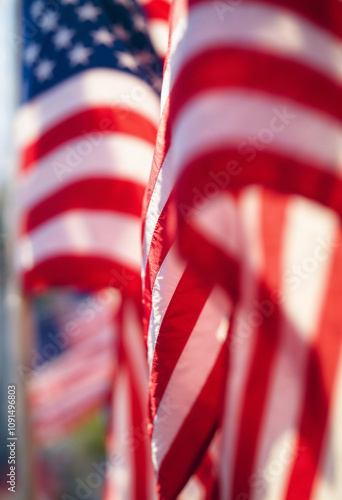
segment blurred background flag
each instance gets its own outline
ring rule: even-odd
[[[49,445],[65,437],[88,416],[94,411],[108,406],[110,398],[117,363],[118,319],[118,312],[121,300],[118,291],[108,289],[100,291],[106,300],[100,301],[98,293],[92,296],[77,296],[70,294],[56,294],[48,300],[53,303],[57,325],[50,315],[41,315],[42,308],[38,306],[40,299],[34,307],[35,313],[38,317],[36,347],[33,353],[33,365],[27,374],[29,405],[31,410],[32,430],[35,440],[42,445]]]
[[[182,435],[194,411],[182,394],[198,393],[197,406],[204,403],[201,376],[210,352],[200,358],[196,375],[190,378],[191,368],[185,354],[193,338],[192,369],[199,349],[195,334],[199,321],[182,349],[179,329],[177,339],[169,333],[171,324],[191,325],[189,309],[195,310],[198,296],[218,286],[224,304],[232,313],[227,343],[229,360],[225,368],[227,384],[223,392],[212,393],[215,402],[224,401],[222,447],[219,455],[221,500],[283,500],[339,498],[341,494],[342,444],[340,427],[342,392],[341,310],[342,288],[341,220],[342,68],[342,3],[334,0],[311,2],[290,0],[231,2],[189,0],[183,10],[183,1],[176,1],[172,13],[182,12],[172,31],[169,66],[166,70],[164,118],[158,134],[164,137],[156,159],[148,193],[145,230],[146,293],[151,372],[152,443],[161,498],[172,498],[174,484],[169,477],[187,477],[194,457],[186,463]],[[189,294],[188,303],[172,315],[187,265],[198,281]],[[160,421],[160,400],[170,391],[176,409],[172,427]],[[208,431],[195,451],[199,460],[211,438]],[[183,269],[173,246],[175,233],[179,239]],[[207,327],[201,344],[213,342],[213,332]],[[171,391],[178,372],[181,376],[181,391]],[[220,319],[221,310],[213,311],[210,326]]]

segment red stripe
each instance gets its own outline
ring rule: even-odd
[[[249,498],[250,486],[249,480],[253,471],[254,462],[257,450],[257,446],[267,395],[267,389],[272,379],[271,375],[280,340],[282,321],[282,317],[277,308],[270,317],[263,317],[263,321],[259,329],[255,328],[253,332],[257,338],[247,382],[241,412],[234,467],[232,493],[232,498],[237,498],[239,494],[247,492]],[[281,281],[281,262],[282,239],[285,217],[286,199],[275,194],[264,193],[262,200],[262,235],[261,239],[264,249],[264,260],[267,264],[264,270],[263,277],[265,282],[260,286],[257,300],[259,304],[270,300],[270,292],[275,289],[279,289]]]
[[[149,21],[157,19],[163,20],[168,22],[170,9],[170,2],[163,0],[152,0],[147,3],[142,5],[144,11]]]
[[[142,206],[142,201],[144,193],[144,187],[134,182],[119,179],[105,178],[94,178],[90,178],[78,181],[59,190],[34,206],[27,214],[26,219],[22,230],[23,234],[32,231],[50,219],[71,210],[83,209],[88,210],[100,210],[123,213],[135,216],[140,218]]]
[[[151,417],[154,418],[171,376],[176,366],[184,348],[194,328],[204,306],[210,294],[211,290],[211,286],[205,286],[198,275],[192,271],[189,265],[188,265],[181,278],[174,293],[163,318],[155,348],[150,381],[151,405]],[[191,307],[188,306],[191,301]]]
[[[257,1],[245,0],[246,3],[259,4],[263,6],[267,5],[267,4],[290,10],[306,18],[320,27],[341,37],[342,35],[342,7],[339,2],[332,0],[267,0]],[[239,5],[235,6],[228,3],[225,6],[224,2],[213,3],[213,9],[217,4],[217,8],[222,12],[224,22],[225,16],[231,15],[235,8],[239,8]],[[207,3],[207,0],[188,0],[189,6],[191,8],[201,3]],[[220,10],[226,7],[224,12]]]
[[[342,235],[340,231],[336,244],[336,250],[333,256],[332,266],[329,275],[329,280],[319,327],[316,339],[309,354],[302,413],[299,431],[299,439],[297,451],[289,483],[286,500],[296,500],[300,498],[310,498],[321,456],[322,444],[327,425],[329,412],[333,403],[332,398],[337,369],[341,353],[342,331],[340,307],[342,303]]]
[[[218,421],[218,417],[220,412],[225,382],[227,355],[227,350],[225,345],[224,345],[212,370],[196,401],[192,407],[161,465],[158,475],[158,486],[159,500],[173,500],[182,489],[192,474],[198,467],[205,453],[215,431]]]
[[[135,294],[141,292],[141,282],[139,274],[134,270],[123,264],[117,263],[112,260],[95,256],[88,255],[86,256],[68,254],[70,255],[59,255],[36,264],[32,270],[26,271],[23,275],[23,287],[25,292],[30,293],[42,293],[51,287],[72,286],[85,291],[91,291],[111,286],[125,292]]]
[[[63,144],[70,141],[75,138],[84,136],[83,140],[91,143],[91,133],[97,132],[106,133],[118,132],[142,139],[154,145],[157,131],[155,125],[150,121],[138,113],[126,108],[100,107],[93,108],[83,111],[66,119],[41,135],[38,140],[26,147],[22,152],[21,165],[21,170],[26,170],[34,167],[35,163],[44,156]],[[81,147],[81,143],[77,146]]]
[[[237,151],[238,144],[222,149],[217,148],[213,151],[196,158],[186,165],[177,185],[177,196],[178,208],[183,207],[190,209],[194,203],[193,189],[198,188],[201,193],[205,193],[205,189],[209,182],[213,182],[211,174],[227,173],[226,167],[231,161],[235,161],[240,170],[236,175],[229,175],[225,177],[223,184],[216,183],[217,191],[226,190],[230,192],[251,184],[262,185],[283,193],[296,194],[311,199],[333,209],[341,216],[342,212],[342,181],[337,177],[338,171],[337,165],[313,165],[310,161],[305,162],[268,151],[258,151],[253,159],[248,157],[252,154],[248,151],[242,154]],[[181,227],[186,227],[186,222],[180,213],[179,222]]]
[[[168,96],[162,112],[162,114],[159,125],[158,130],[150,177],[147,187],[143,204],[143,212],[142,210],[143,221],[145,221],[148,207],[154,190],[156,182],[163,164],[166,155],[170,147],[171,133],[169,118],[170,96]],[[143,229],[144,230],[145,223],[144,222]]]
[[[208,91],[217,88],[251,88],[290,98],[298,102],[323,111],[342,121],[342,101],[341,86],[323,74],[294,60],[283,58],[264,52],[232,47],[221,47],[203,52],[188,62],[179,75],[174,85],[171,97],[170,120],[173,124],[187,102],[203,91]]]

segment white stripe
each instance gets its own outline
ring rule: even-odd
[[[154,18],[148,21],[148,28],[152,43],[158,55],[163,58],[165,57],[167,51],[169,30],[168,26],[168,22],[163,19]]]
[[[17,266],[27,270],[31,269],[41,262],[47,259],[57,257],[66,253],[82,256],[96,256],[111,259],[138,270],[140,269],[141,261],[140,243],[141,225],[140,220],[136,217],[115,213],[85,210],[73,210],[49,220],[26,236],[20,238],[18,245]]]
[[[252,496],[253,499],[258,498],[262,500],[272,500],[274,499],[285,500],[292,467],[297,454],[300,456],[301,450],[298,446],[298,432],[291,427],[287,428],[285,427],[282,433],[275,436],[271,444],[266,463],[263,464],[263,468],[257,470],[254,485],[259,494]],[[287,390],[283,395],[288,405],[292,400],[287,398]],[[262,483],[266,490],[262,495],[260,486]]]
[[[256,158],[258,154],[257,148],[249,146],[250,137],[254,137],[260,149],[269,152],[273,151],[318,165],[325,164],[340,171],[342,166],[342,127],[338,121],[322,113],[300,105],[293,101],[256,92],[242,90],[220,91],[216,89],[201,94],[185,106],[175,125],[175,132],[173,140],[173,168],[179,170],[181,166],[209,151],[219,147],[235,147],[241,155],[241,163],[246,161],[245,156],[254,151]],[[201,126],[205,122],[205,127]]]
[[[150,120],[156,125],[158,124],[160,107],[158,98],[149,85],[139,78],[121,71],[101,68],[103,69],[91,69],[75,75],[52,89],[48,90],[22,107],[18,112],[15,129],[15,135],[18,146],[24,147],[36,140],[47,130],[75,114],[95,106],[117,106],[126,108],[138,113]]]
[[[33,168],[23,171],[18,177],[17,189],[18,203],[22,211],[27,211],[36,204],[75,182],[91,178],[117,179],[133,181],[145,186],[149,176],[149,168],[144,168],[152,164],[153,146],[142,140],[124,134],[106,135],[101,135],[93,145],[87,136],[75,139],[55,149],[35,164]]]
[[[151,370],[154,351],[162,322],[170,302],[181,279],[185,270],[186,262],[180,258],[175,243],[169,251],[160,267],[154,283],[152,294],[152,305],[149,323],[147,344],[148,348],[148,363]]]
[[[336,235],[339,224],[339,218],[334,212],[330,210],[303,198],[294,197],[287,213],[287,222],[284,237],[283,270],[284,269],[282,288],[284,292],[283,309],[286,316],[296,329],[298,335],[310,342],[316,333],[319,322],[328,280]]]
[[[190,9],[188,29],[171,64],[173,65],[172,80],[174,81],[180,70],[192,58],[204,51],[225,46],[265,51],[274,55],[292,59],[319,71],[340,83],[342,79],[342,56],[340,46],[340,40],[293,11],[275,6],[251,2],[243,3],[230,12],[220,13],[227,5],[222,2],[216,1],[198,4]],[[201,28],[205,25],[205,30]]]
[[[217,287],[211,294],[204,307],[172,374],[157,411],[154,421],[152,440],[152,458],[155,467],[158,471],[162,462],[206,381],[215,364],[222,345],[222,338],[215,333],[223,328],[228,329],[227,315],[227,298]]]

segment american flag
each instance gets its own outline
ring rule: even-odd
[[[122,309],[132,302],[140,318],[141,215],[142,199],[150,168],[159,118],[159,98],[161,75],[161,62],[150,40],[144,12],[134,0],[63,0],[52,2],[24,0],[22,4],[23,68],[22,104],[17,116],[16,135],[19,149],[20,167],[17,177],[18,232],[16,261],[23,292],[31,294],[55,287],[72,287],[92,291],[108,287],[120,290]],[[117,341],[97,332],[95,344],[103,358],[110,355],[108,348],[114,342],[117,348],[124,340],[126,325],[120,322]],[[36,383],[35,400],[37,404],[47,402],[47,394],[54,394],[55,380],[52,370],[47,369],[51,390],[41,391],[41,386]],[[138,467],[151,472],[143,478],[147,485],[153,482],[150,454],[146,452],[143,458],[140,453],[135,456]],[[140,375],[130,378],[124,397],[129,400],[131,391],[140,391],[141,385],[135,385]],[[140,366],[147,368],[145,352],[140,351]],[[135,333],[143,339],[141,321]],[[114,374],[112,384],[119,384],[119,377]],[[84,371],[84,358],[80,364],[80,376]],[[88,351],[93,364],[99,360]],[[57,407],[48,410],[56,416]],[[119,353],[116,349],[115,358],[118,364]],[[70,377],[76,377],[75,372],[70,372]],[[142,400],[148,394],[140,394]],[[144,447],[149,450],[147,440]]]
[[[49,297],[48,302],[52,308],[50,312],[42,305],[42,299],[35,301],[34,310],[37,335],[34,348],[32,348],[32,366],[26,376],[32,431],[35,441],[42,446],[56,442],[68,435],[77,425],[94,411],[105,407],[109,404],[117,361],[116,353],[118,338],[118,314],[121,301],[119,292],[107,289],[92,295],[79,297],[68,294],[59,294],[59,296]]]
[[[342,299],[340,205],[342,62],[342,4],[336,0],[310,2],[287,0],[230,2],[191,0],[187,3],[175,0],[170,53],[163,86],[164,108],[147,199],[144,237],[145,297],[151,376],[150,400],[153,460],[158,473],[158,487],[161,500],[173,498],[207,448],[211,438],[216,405],[223,400],[222,445],[219,457],[220,499],[225,500],[284,500],[340,498],[342,490],[341,432],[338,423],[342,417],[341,352],[342,329],[339,308]],[[212,403],[204,417],[206,390],[216,373],[218,346],[214,349],[215,330],[230,316],[230,327],[226,343],[228,357],[209,393]],[[161,421],[161,402],[168,396],[173,419]],[[213,303],[201,336],[197,335],[210,303],[209,292]],[[184,280],[190,270],[194,277],[190,287]],[[194,429],[190,448],[188,439]],[[181,258],[177,253],[179,239]]]
[[[81,0],[65,0],[45,7],[41,0],[23,2],[23,33],[26,37],[23,50],[23,80],[22,105],[17,118],[16,135],[20,153],[20,168],[17,178],[17,195],[19,210],[19,232],[17,244],[17,264],[25,291],[41,290],[45,287],[71,285],[86,288],[111,286],[140,290],[140,218],[142,198],[149,171],[159,115],[160,62],[146,33],[146,21],[141,11],[134,1],[114,2],[110,0],[85,1]]]
[[[160,498],[176,498],[199,465],[219,422],[220,401],[219,396],[223,388],[226,362],[226,349],[224,342],[228,327],[228,309],[224,295],[219,289],[211,286],[202,286],[203,282],[194,272],[189,262],[181,258],[177,250],[176,217],[172,163],[173,146],[171,142],[169,126],[170,96],[168,86],[170,79],[170,65],[185,22],[181,12],[179,18],[173,18],[171,45],[167,58],[163,90],[164,98],[163,109],[150,180],[146,196],[144,212],[145,220],[143,246],[143,295],[150,370],[150,421],[152,428],[152,457],[157,474]],[[213,478],[209,475],[204,484],[212,482]],[[176,7],[174,13],[179,16]]]

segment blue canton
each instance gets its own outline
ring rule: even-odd
[[[23,76],[22,101],[26,102],[46,90],[76,74],[91,68],[114,68],[138,76],[152,86],[156,93],[160,92],[162,69],[161,62],[154,50],[146,30],[147,23],[142,11],[134,0],[23,0],[22,32],[24,36],[22,59],[23,63]]]

